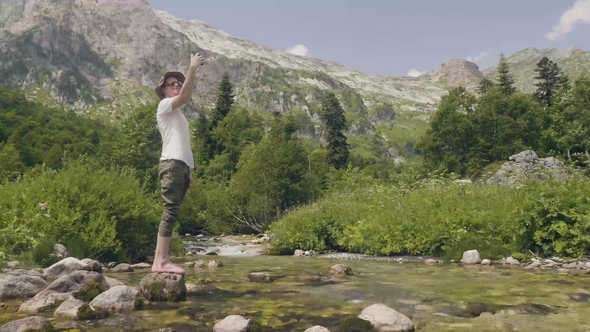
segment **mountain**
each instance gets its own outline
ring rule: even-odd
[[[483,79],[483,75],[476,64],[466,60],[451,58],[443,63],[438,69],[430,71],[420,76],[423,79],[429,80],[434,83],[442,83],[451,86],[462,86],[471,91],[475,91],[481,79]]]
[[[543,49],[541,50],[535,48],[529,47],[505,57],[509,65],[509,69],[515,80],[515,85],[517,89],[525,92],[530,93],[535,91],[535,74],[536,64],[545,56],[557,63],[560,68],[572,81],[577,77],[581,75],[590,75],[590,52],[581,49],[577,47],[572,47],[562,51],[554,48]],[[482,71],[483,76],[487,78],[495,78],[496,70],[496,65]]]
[[[152,89],[166,70],[186,71],[191,53],[199,51],[206,59],[205,65],[200,68],[192,102],[187,108],[188,115],[196,115],[195,111],[211,109],[216,99],[217,87],[224,73],[228,72],[235,91],[237,103],[249,108],[268,112],[297,110],[309,119],[309,129],[319,124],[319,102],[327,90],[334,91],[344,107],[351,128],[347,134],[352,145],[369,147],[366,137],[383,141],[381,153],[391,147],[411,146],[425,130],[429,118],[441,97],[453,86],[463,85],[473,92],[482,78],[494,76],[495,68],[480,70],[476,64],[462,59],[449,59],[438,68],[417,77],[371,76],[336,63],[311,57],[300,56],[258,44],[246,39],[234,37],[199,20],[183,20],[149,6],[149,0],[0,0],[0,84],[21,89],[31,98],[42,102],[50,107],[60,105],[85,113],[103,116],[115,121],[137,106],[153,102],[158,99]],[[590,53],[575,47],[565,51],[528,49],[506,56],[519,89],[530,92],[533,88],[535,63],[544,55],[550,56],[571,76],[590,72]]]
[[[48,97],[71,108],[109,110],[146,102],[155,98],[150,91],[165,70],[186,70],[190,53],[196,51],[204,53],[207,63],[200,71],[194,99],[200,107],[208,107],[215,101],[215,89],[224,71],[228,70],[236,89],[237,100],[247,106],[267,110],[286,111],[293,107],[311,110],[322,90],[335,89],[348,99],[363,99],[362,108],[385,100],[398,106],[434,105],[446,91],[444,87],[417,78],[370,76],[335,63],[313,58],[299,56],[231,36],[199,20],[186,21],[174,17],[165,12],[152,9],[146,0],[38,0],[0,0],[0,27],[5,27],[0,39],[0,76],[7,85],[23,87],[32,96]]]

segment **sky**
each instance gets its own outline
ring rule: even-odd
[[[247,39],[263,45],[305,56],[336,62],[370,75],[393,76],[411,75],[416,76],[423,72],[437,68],[446,60],[453,58],[467,59],[476,63],[482,70],[497,64],[501,52],[507,55],[528,47],[565,49],[574,45],[590,52],[590,0],[226,0],[150,0],[151,6],[183,19],[199,19],[233,36]]]

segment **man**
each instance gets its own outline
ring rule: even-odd
[[[157,124],[162,137],[162,152],[159,165],[159,177],[161,184],[161,194],[163,201],[164,209],[158,231],[157,245],[151,272],[159,272],[185,274],[185,270],[172,263],[169,256],[169,249],[172,231],[180,210],[180,206],[188,189],[192,186],[193,182],[191,172],[194,168],[194,161],[190,144],[190,134],[188,121],[179,108],[189,101],[193,90],[196,70],[204,63],[203,57],[198,53],[191,56],[190,64],[186,78],[181,72],[167,72],[161,79],[155,90],[161,100],[157,110]]]

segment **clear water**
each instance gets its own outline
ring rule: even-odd
[[[211,331],[215,323],[230,314],[238,314],[254,319],[269,331],[302,331],[314,325],[323,325],[334,331],[343,319],[356,316],[366,307],[379,301],[411,318],[419,331],[590,331],[590,275],[544,270],[531,271],[513,267],[479,268],[467,268],[455,265],[431,266],[419,263],[405,263],[325,260],[327,259],[265,256],[198,256],[184,259],[177,262],[200,259],[213,259],[221,261],[225,266],[217,268],[191,268],[187,270],[187,283],[202,284],[203,294],[189,296],[186,302],[149,305],[146,309],[129,314],[112,315],[106,319],[88,322],[55,321],[56,326],[92,331],[149,331],[171,326],[175,331]],[[354,275],[343,278],[329,278],[330,266],[340,262],[353,268]],[[125,274],[107,274],[131,285],[137,285],[148,270]],[[277,279],[272,283],[264,284],[248,282],[248,274],[261,271],[268,272]],[[12,312],[18,303],[10,302],[6,309],[0,309],[0,321],[18,317]],[[307,284],[299,281],[301,276],[324,275],[325,280],[317,284]]]

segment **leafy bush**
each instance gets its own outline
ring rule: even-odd
[[[18,254],[36,246],[40,239],[53,239],[59,242],[71,244],[83,240],[86,248],[80,248],[85,255],[87,250],[90,254],[84,256],[99,257],[104,254],[117,255],[120,260],[131,260],[152,251],[159,220],[159,211],[157,202],[145,194],[134,174],[132,169],[124,168],[113,170],[92,167],[81,161],[64,161],[64,169],[57,171],[41,168],[39,172],[26,175],[20,181],[1,185],[0,190],[3,194],[0,198],[0,249],[9,253]]]
[[[59,261],[58,257],[53,255],[54,247],[54,241],[50,239],[44,238],[39,241],[31,251],[30,255],[33,262],[38,265],[44,268],[48,267]]]
[[[478,183],[467,185],[452,182],[444,178],[432,178],[411,182],[412,174],[400,174],[390,183],[381,182],[351,171],[347,173],[337,186],[321,201],[298,209],[272,225],[269,233],[275,236],[270,248],[272,254],[290,254],[297,249],[325,252],[331,250],[344,250],[350,252],[381,255],[411,254],[416,255],[435,255],[458,259],[464,250],[477,249],[485,256],[495,258],[529,250],[545,255],[565,255],[582,256],[590,250],[590,198],[590,187],[587,179],[577,177],[567,182],[553,180],[542,182],[529,182],[516,186],[501,186]]]

